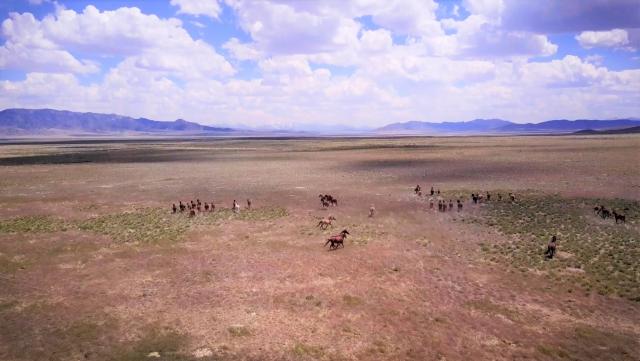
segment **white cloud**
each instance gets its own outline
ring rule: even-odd
[[[112,11],[100,11],[95,7],[89,4],[81,14],[71,10],[59,9],[55,15],[48,15],[40,22],[30,14],[12,14],[10,18],[3,22],[3,34],[9,39],[0,52],[0,63],[7,67],[11,66],[28,71],[69,71],[79,73],[96,71],[98,67],[90,62],[77,60],[70,52],[90,53],[96,55],[126,57],[125,62],[132,66],[151,71],[166,72],[185,78],[204,76],[226,77],[234,73],[232,66],[208,44],[201,40],[194,40],[177,19],[162,19],[154,15],[143,14],[138,8],[122,8]]]
[[[357,43],[358,33],[361,27],[359,23],[350,18],[333,16],[320,13],[314,13],[297,9],[286,4],[267,2],[239,1],[231,4],[237,13],[240,27],[250,34],[259,49],[275,54],[287,54],[318,53],[337,50]]]
[[[171,0],[170,3],[171,5],[179,7],[178,14],[186,14],[198,16],[202,15],[210,17],[214,19],[218,19],[222,11],[221,7],[217,0]]]
[[[10,13],[10,17],[2,22],[2,35],[6,38],[6,42],[0,49],[0,69],[23,69],[33,71],[58,72],[89,73],[98,71],[99,67],[93,62],[77,59],[70,53],[57,45],[46,37],[38,21],[29,13],[22,14]]]
[[[554,54],[557,50],[557,45],[550,42],[546,36],[520,31],[508,31],[503,29],[496,23],[483,15],[474,14],[461,21],[457,21],[450,19],[443,21],[447,29],[455,30],[454,34],[448,37],[453,45],[448,55],[457,55],[471,57],[485,57],[492,58],[522,56],[528,57],[535,56],[548,56]]]
[[[620,28],[607,31],[585,31],[576,36],[576,39],[582,47],[588,49],[596,47],[606,47],[623,48],[629,44],[628,32]]]
[[[464,0],[463,5],[467,10],[473,14],[480,15],[488,19],[495,20],[499,19],[501,17],[505,7],[505,4],[503,0]]]
[[[263,55],[261,51],[255,49],[255,44],[242,43],[236,38],[230,38],[222,47],[230,53],[232,57],[238,60],[256,60],[260,59]]]
[[[225,0],[238,22],[231,25],[247,33],[248,41],[240,33],[223,42],[224,53],[243,71],[235,77],[235,69],[211,44],[191,36],[178,18],[165,19],[130,7],[103,12],[90,5],[81,12],[61,9],[39,21],[30,14],[13,14],[3,22],[2,32],[6,40],[0,49],[0,68],[24,69],[25,80],[0,81],[0,107],[51,107],[82,111],[112,112],[164,120],[183,118],[205,123],[273,127],[299,127],[312,124],[377,125],[406,120],[466,120],[479,117],[499,117],[520,121],[533,121],[554,118],[637,116],[640,112],[640,69],[616,71],[605,68],[603,58],[566,56],[560,59],[528,59],[553,55],[558,49],[541,29],[558,27],[555,13],[549,24],[527,19],[520,28],[511,24],[524,8],[536,13],[548,9],[567,10],[544,0],[537,2],[466,0],[460,5],[472,14],[464,19],[437,19],[438,6],[434,1],[366,0],[288,1]],[[631,47],[640,34],[637,28],[624,28],[628,42],[600,37],[590,43]],[[174,1],[180,12],[219,18],[221,13],[190,10]],[[77,75],[96,71],[103,65],[104,75],[80,82]],[[582,27],[587,21],[573,19],[572,27]],[[361,20],[368,15],[375,26]],[[79,59],[89,53],[93,61]],[[620,1],[613,1],[613,6],[622,9]],[[581,8],[576,13],[591,14]]]
[[[604,57],[602,55],[594,54],[593,55],[589,55],[584,58],[583,60],[588,63],[594,64],[594,65],[598,66],[602,65],[604,61]]]
[[[363,32],[360,40],[363,50],[370,52],[382,52],[387,51],[391,49],[393,44],[391,34],[388,30],[382,29],[377,29],[379,30],[365,31]]]
[[[372,10],[373,14],[373,21],[377,24],[399,34],[417,36],[421,36],[442,35],[443,33],[440,23],[436,20],[435,12],[439,6],[434,0],[395,0],[382,2],[380,6]]]

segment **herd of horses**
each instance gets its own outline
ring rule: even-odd
[[[617,225],[620,221],[622,223],[626,223],[626,215],[619,213],[614,209],[613,208],[610,212],[604,205],[600,205],[595,207],[594,208],[594,213],[599,216],[603,219],[607,219],[613,216]]]
[[[201,202],[199,198],[185,203],[179,201],[178,205],[172,203],[172,212],[174,213],[189,211],[189,217],[195,217],[197,213],[206,212],[214,212],[216,208],[214,202]],[[610,210],[602,205],[594,207],[594,213],[604,219],[613,217],[616,223],[626,223],[626,215],[617,212],[615,209]],[[324,246],[329,245],[330,251],[344,246],[344,241],[349,233],[347,229],[343,229],[339,234],[329,237]],[[329,194],[320,194],[319,197],[322,208],[327,208],[331,206],[338,206],[338,199]],[[476,204],[491,201],[492,194],[487,191],[484,195],[477,193],[471,193],[471,200]],[[438,199],[438,210],[441,212],[452,211],[454,208],[454,202],[450,199],[447,204],[446,200]],[[317,227],[324,230],[331,226],[336,219],[334,216],[330,215],[318,221]],[[555,255],[557,238],[554,235],[548,246],[544,256],[550,259]],[[440,189],[435,189],[431,187],[429,192],[431,196],[429,209],[434,209],[434,196],[440,197]],[[233,200],[231,209],[235,213],[240,212],[240,206],[236,200]],[[460,198],[455,201],[458,213],[463,210],[463,203]],[[413,192],[420,197],[422,197],[422,189],[420,185],[416,185]],[[375,209],[372,204],[369,210],[369,217],[375,216]],[[508,193],[509,199],[514,203],[516,199],[515,194]],[[247,199],[247,209],[251,209],[252,204],[251,199]],[[497,193],[497,200],[502,201],[503,197],[501,193]]]
[[[187,211],[190,218],[196,216],[197,214],[206,212],[206,213],[215,211],[216,207],[213,201],[209,203],[205,202],[201,202],[200,198],[195,200],[191,200],[185,204],[180,200],[177,206],[174,202],[171,208],[174,214],[178,213],[183,213]],[[231,208],[234,213],[238,213],[240,210],[240,206],[234,198],[233,203]],[[247,209],[251,209],[252,203],[251,199],[247,199]]]
[[[331,195],[327,194],[323,195],[324,194],[320,194],[319,197],[323,208],[326,208],[330,206],[337,206],[338,204],[338,200]]]

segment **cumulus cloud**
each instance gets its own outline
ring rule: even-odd
[[[266,2],[238,1],[232,4],[237,13],[240,27],[250,34],[259,49],[276,54],[286,54],[317,53],[336,50],[356,44],[361,25],[353,19],[345,17],[337,17],[320,13],[314,13],[297,9],[286,4]]]
[[[443,31],[435,15],[438,5],[434,0],[396,0],[382,3],[372,10],[373,16],[373,21],[377,24],[399,34],[418,36],[443,35]]]
[[[473,57],[498,57],[521,56],[529,57],[534,56],[548,56],[554,54],[557,50],[557,46],[549,41],[548,36],[521,31],[509,31],[504,29],[495,21],[484,15],[473,14],[461,21],[447,19],[444,23],[447,29],[456,30],[453,35],[449,36],[452,45],[449,55],[457,55]]]
[[[200,16],[200,15],[210,17],[214,19],[218,19],[222,10],[220,5],[217,0],[171,0],[170,4],[179,8],[178,13],[183,14],[187,14],[191,15]]]
[[[582,47],[588,49],[596,47],[609,47],[629,50],[634,51],[635,49],[629,46],[630,42],[628,32],[623,29],[614,29],[607,31],[585,31],[576,36],[576,39]]]
[[[77,59],[69,52],[63,49],[54,42],[48,39],[39,22],[29,13],[22,14],[10,13],[9,18],[2,21],[2,35],[6,39],[5,43],[0,49],[0,68],[11,69],[22,69],[32,71],[57,72],[89,73],[98,71],[99,67],[91,61]]]
[[[68,71],[76,73],[84,73],[98,70],[93,62],[77,60],[71,52],[90,53],[96,55],[126,57],[125,62],[134,66],[151,71],[166,72],[182,77],[215,76],[224,77],[234,74],[232,66],[207,43],[201,40],[194,40],[177,19],[162,19],[154,15],[143,14],[138,8],[122,8],[112,11],[101,11],[89,4],[81,14],[71,10],[59,9],[55,14],[47,16],[40,21],[34,18],[32,14],[12,14],[2,24],[3,34],[8,40],[0,50],[0,66],[17,68],[29,71]]]
[[[12,14],[1,24],[5,42],[0,48],[0,69],[23,69],[25,80],[0,80],[0,107],[52,107],[83,111],[113,112],[166,120],[178,118],[232,126],[301,127],[315,123],[372,126],[411,119],[432,120],[465,120],[480,117],[501,117],[518,121],[532,121],[558,117],[583,117],[637,116],[640,112],[640,69],[611,71],[602,57],[571,55],[554,57],[562,43],[555,44],[546,36],[553,31],[573,31],[583,46],[625,48],[635,47],[640,34],[630,14],[616,27],[602,20],[589,20],[594,10],[611,17],[630,3],[612,0],[608,9],[601,0],[565,1],[464,0],[455,18],[437,19],[443,12],[434,0],[289,1],[225,0],[225,10],[233,11],[237,33],[223,42],[221,55],[205,40],[192,37],[179,19],[146,14],[134,7],[103,11],[92,5],[80,12],[58,8],[56,12],[38,20],[30,14]],[[220,19],[222,1],[194,2],[173,0],[180,13]],[[79,75],[103,70],[102,76],[89,84]],[[242,71],[238,77],[225,55]],[[561,17],[568,16],[569,24],[561,24]],[[549,19],[538,19],[544,13]]]

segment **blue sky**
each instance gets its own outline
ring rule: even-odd
[[[518,122],[540,121],[555,118],[604,118],[640,116],[640,3],[628,0],[543,1],[493,0],[438,1],[426,0],[291,1],[193,0],[141,1],[83,1],[11,0],[0,3],[2,21],[2,45],[0,53],[0,107],[49,108],[116,113],[165,120],[180,118],[219,125],[303,129],[341,126],[361,128],[408,120],[453,121],[498,117]]]

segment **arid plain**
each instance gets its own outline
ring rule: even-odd
[[[372,139],[236,139],[75,142],[0,145],[0,359],[5,360],[619,360],[639,360],[640,343],[640,135],[617,136],[443,137]],[[463,209],[444,212],[429,209],[428,197],[414,195],[415,184],[440,189],[442,199],[463,200]],[[191,217],[171,213],[171,203],[199,199],[216,204],[216,210]],[[593,213],[596,204],[625,213],[627,222],[618,224]],[[331,250],[323,246],[328,237],[344,229],[350,232],[343,249]],[[559,238],[556,258],[545,261],[543,254],[551,234]],[[338,199],[338,205],[323,209],[317,195],[329,193]],[[316,227],[318,220],[331,214],[337,219],[327,231]],[[473,205],[470,193],[492,193],[492,200]],[[229,210],[234,198],[243,206],[237,215]],[[374,217],[367,217],[371,204],[377,209]],[[246,209],[246,198],[252,199],[252,210]],[[514,192],[515,202],[505,195]]]

